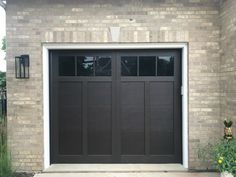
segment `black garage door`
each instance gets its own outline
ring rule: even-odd
[[[178,50],[102,50],[54,50],[50,52],[50,90],[51,150],[51,163],[182,163],[181,136],[181,118],[180,59],[181,52]]]

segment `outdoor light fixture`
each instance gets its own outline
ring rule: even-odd
[[[17,79],[24,79],[29,78],[29,55],[23,55],[19,56],[16,56],[15,59],[15,74]]]

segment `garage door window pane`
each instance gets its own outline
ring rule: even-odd
[[[77,57],[77,75],[80,76],[93,76],[94,70],[94,57],[84,56],[81,56]]]
[[[139,76],[155,76],[156,74],[155,75],[156,71],[156,57],[154,56],[140,56],[139,59]]]
[[[137,76],[137,57],[135,56],[124,56],[122,57],[121,58],[121,75],[124,76]]]
[[[157,70],[157,75],[160,76],[173,76],[174,74],[174,57],[170,56],[160,56],[158,57]]]
[[[109,56],[107,57],[96,57],[95,64],[95,75],[98,76],[111,76],[111,57]]]
[[[74,56],[59,56],[59,76],[74,76],[75,74],[75,61]]]

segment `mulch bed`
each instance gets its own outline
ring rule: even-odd
[[[15,177],[33,177],[35,175],[32,173],[16,173],[12,176]]]

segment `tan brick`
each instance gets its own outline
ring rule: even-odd
[[[40,1],[9,1],[7,8],[7,38],[8,42],[7,59],[8,111],[9,139],[14,164],[19,171],[40,171],[43,167],[43,114],[42,47],[42,43],[68,43],[97,42],[101,43],[112,42],[108,32],[110,26],[121,26],[120,42],[185,42],[189,44],[188,72],[189,80],[189,151],[189,158],[190,168],[200,168],[200,164],[195,151],[197,143],[206,143],[210,137],[221,137],[221,121],[225,116],[236,120],[235,106],[236,102],[236,83],[234,82],[236,73],[236,45],[235,41],[236,37],[235,16],[234,10],[236,6],[235,0],[225,0],[221,7],[219,1],[205,0],[185,0],[145,1],[128,1],[119,8],[115,2],[99,4],[95,1],[89,5],[85,2],[79,4],[75,0],[69,6],[67,0],[62,0],[58,3],[46,3],[49,1],[44,0]],[[14,57],[27,52],[31,57],[30,80],[16,80],[14,73]]]

